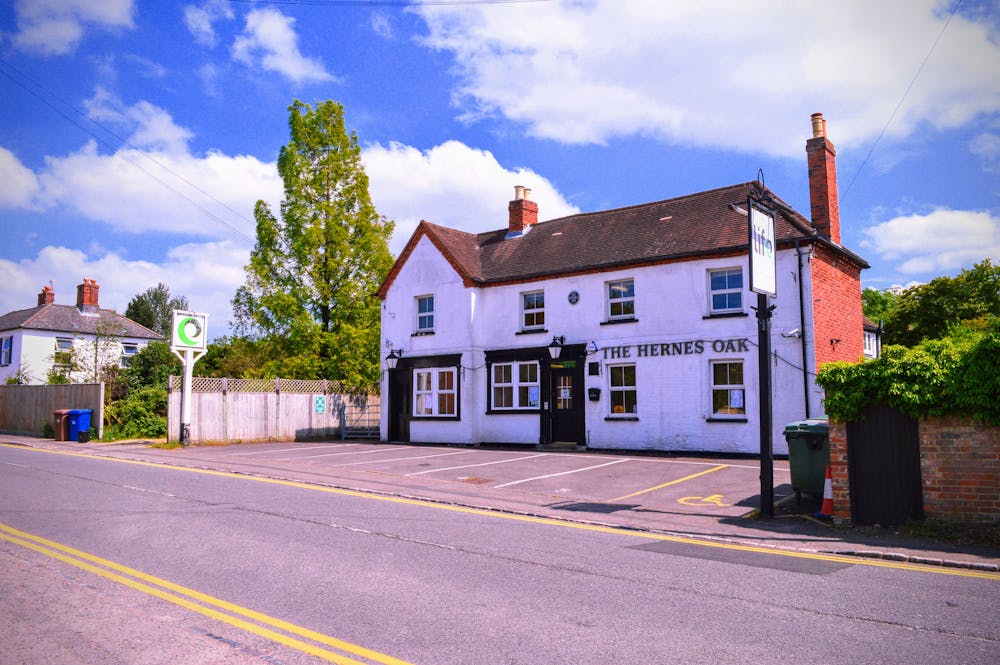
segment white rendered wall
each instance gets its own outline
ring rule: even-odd
[[[757,324],[753,309],[757,296],[743,289],[743,310],[748,316],[710,318],[708,270],[741,267],[747,280],[747,257],[707,259],[485,288],[464,287],[458,274],[424,237],[401,269],[383,304],[383,357],[390,348],[403,348],[408,357],[462,352],[461,421],[410,422],[410,438],[414,441],[471,443],[484,442],[537,444],[539,437],[539,414],[486,414],[485,351],[547,346],[554,336],[565,336],[565,344],[586,344],[590,350],[586,361],[601,364],[598,377],[584,371],[584,388],[601,388],[600,401],[586,401],[585,412],[587,444],[595,448],[680,450],[759,453],[759,422]],[[773,442],[775,453],[787,453],[783,432],[785,424],[805,417],[801,338],[781,336],[801,328],[796,250],[778,252],[778,296],[772,322]],[[711,360],[741,360],[744,368],[746,422],[711,422]],[[609,419],[608,365],[633,362],[636,368],[638,419],[627,421]],[[636,322],[606,325],[606,282],[626,278],[634,279]],[[545,290],[545,332],[520,335],[521,293]],[[435,294],[435,335],[414,337],[415,295]],[[639,355],[639,346],[701,341],[702,351],[665,356]],[[804,284],[806,317],[811,316],[809,283]],[[809,394],[818,401],[819,395],[809,374]],[[807,343],[811,349],[811,321],[806,319]],[[567,300],[572,290],[580,295],[576,305]],[[629,358],[611,358],[612,347]],[[383,413],[383,437],[387,431],[387,413]]]

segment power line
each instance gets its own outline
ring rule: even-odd
[[[101,123],[91,118],[84,112],[52,92],[1,57],[0,62],[8,69],[0,68],[0,73],[53,110],[67,121],[74,125],[106,147],[114,151],[113,155],[140,170],[162,186],[181,198],[187,201],[210,219],[222,225],[236,235],[249,242],[253,242],[253,239],[220,217],[208,210],[188,196],[145,168],[134,160],[127,158],[118,150],[119,146],[115,146],[80,123],[52,102],[50,98],[59,102],[101,129],[146,159],[183,182],[193,189],[250,224],[255,224],[252,220],[230,206],[216,198],[164,164],[158,161]],[[39,89],[41,93],[31,88],[23,81],[12,75],[8,68]]]
[[[962,0],[958,0],[948,18],[928,51],[909,84],[899,100],[885,125],[872,145],[868,153],[853,175],[846,189],[840,198],[844,200],[851,190],[861,171],[868,162],[883,137],[899,111],[903,103],[913,87],[936,48],[942,37],[962,4]]]

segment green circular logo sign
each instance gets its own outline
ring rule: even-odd
[[[206,348],[206,333],[207,315],[180,311],[175,311],[173,320],[172,343],[174,348],[202,349]]]

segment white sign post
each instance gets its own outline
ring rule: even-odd
[[[774,514],[773,465],[772,383],[770,359],[771,313],[774,307],[767,304],[768,297],[776,297],[776,256],[775,213],[751,195],[747,201],[749,220],[749,251],[750,289],[757,294],[756,317],[758,321],[758,335],[760,454],[761,515],[770,519]]]
[[[184,366],[181,400],[180,442],[185,446],[190,445],[191,403],[191,396],[194,364],[207,352],[207,314],[175,310],[172,315],[171,336],[171,349],[181,360]]]

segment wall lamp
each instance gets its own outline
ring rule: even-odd
[[[552,360],[558,359],[561,353],[565,340],[564,336],[554,336],[551,344],[547,347]]]
[[[385,360],[386,366],[388,370],[394,370],[397,366],[398,362],[401,358],[403,354],[402,350],[390,350],[390,353],[386,356]]]

